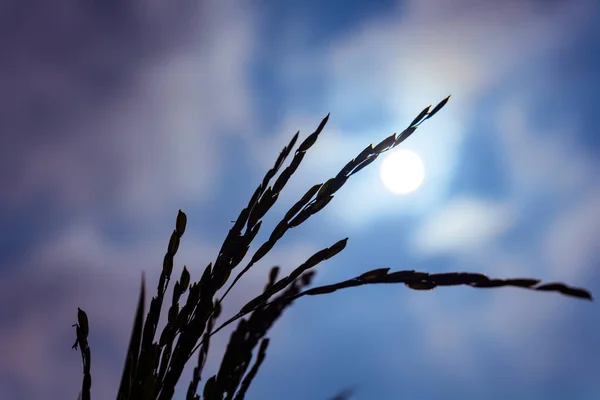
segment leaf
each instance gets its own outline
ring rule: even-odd
[[[330,178],[322,185],[318,192],[316,196],[317,199],[321,197],[325,194],[329,194],[328,190],[332,184],[334,182],[335,178]]]
[[[246,392],[251,383],[253,379],[256,375],[260,366],[264,360],[266,356],[266,350],[268,346],[269,342],[269,338],[265,338],[261,341],[260,345],[255,363],[245,377],[242,382],[239,390],[236,396],[235,395],[235,400],[243,400]]]
[[[186,227],[187,221],[187,217],[185,213],[179,209],[178,214],[176,220],[176,230],[180,236],[184,234]]]
[[[275,282],[279,273],[280,268],[277,266],[273,266],[275,267],[272,267],[269,273],[269,277],[268,279],[271,285]]]
[[[355,168],[351,173],[352,176],[367,166],[371,163],[375,161],[378,156],[377,154],[376,154],[371,157],[371,158],[366,160]]]
[[[304,273],[303,273],[300,278],[302,286],[306,286],[310,285],[315,274],[315,271],[308,271]]]
[[[166,276],[170,276],[172,272],[173,266],[173,255],[170,253],[166,253],[164,257],[163,264],[163,274]]]
[[[304,152],[310,148],[316,141],[318,137],[319,133],[315,132],[310,135],[303,141],[299,147],[298,152]]]
[[[202,276],[200,280],[200,285],[198,288],[197,292],[199,295],[210,290],[211,278],[213,271],[213,266],[212,262],[210,262],[205,269]]]
[[[205,384],[203,392],[203,397],[206,399],[211,399],[214,390],[216,385],[216,376],[211,376],[213,377],[209,378]]]
[[[504,280],[500,279],[488,279],[487,281],[475,283],[471,284],[471,286],[478,288],[494,288],[506,286]]]
[[[319,135],[324,127],[328,121],[329,115],[331,114],[327,114],[327,116],[322,120],[317,129],[317,130],[307,137],[299,147],[297,151],[297,153],[301,153],[307,151],[316,141]]]
[[[163,329],[162,333],[159,340],[159,346],[162,347],[168,344],[172,339],[174,335],[174,331],[172,327],[171,317],[168,322]],[[172,308],[169,313],[170,316],[171,312]]]
[[[367,159],[370,155],[374,154],[374,150],[372,144],[370,144],[364,149],[359,154],[354,160],[355,166],[358,165]]]
[[[404,284],[406,285],[406,286],[414,290],[431,290],[435,288],[436,284],[435,283],[427,282],[409,282]]]
[[[299,201],[294,204],[286,214],[283,218],[287,221],[290,221],[310,200],[319,190],[322,184],[316,184],[309,189],[302,197]]]
[[[91,398],[90,394],[91,384],[91,376],[89,373],[85,373],[84,376],[82,387],[82,400],[90,400]]]
[[[328,189],[328,194],[332,194],[338,191],[346,182],[348,178],[345,174],[343,175],[338,175],[334,177]],[[320,197],[319,193],[316,197]]]
[[[293,136],[289,144],[283,148],[278,157],[272,170],[277,172],[289,154],[294,145],[297,140],[299,135],[299,131],[297,131]]]
[[[459,273],[464,276],[468,279],[471,284],[481,283],[483,282],[487,282],[491,279],[490,278],[483,274],[479,273],[466,273],[462,272],[464,273]]]
[[[307,270],[317,265],[321,262],[325,260],[328,249],[326,248],[319,251],[311,256],[302,264],[290,273],[289,278],[295,279]]]
[[[337,291],[338,289],[339,288],[334,285],[326,285],[328,286],[323,286],[311,289],[308,290],[303,293],[306,295],[318,295],[331,293]]]
[[[181,291],[184,292],[186,291],[190,282],[190,276],[189,272],[186,267],[185,265],[184,267],[181,276],[180,281]]]
[[[428,113],[431,106],[431,104],[424,109],[419,114],[409,125],[409,127],[414,126],[424,118]]]
[[[172,301],[174,305],[176,303],[179,301],[180,297],[183,292],[180,282],[175,282],[174,286],[173,287],[173,297]]]
[[[397,138],[395,144],[395,145],[399,145],[400,144],[408,138],[417,128],[416,126],[411,126],[403,131]]]
[[[274,245],[274,242],[268,241],[266,241],[256,252],[252,258],[251,261],[252,265],[253,264],[260,260],[263,257],[271,250]]]
[[[357,279],[365,281],[368,281],[376,279],[381,277],[386,276],[390,268],[378,268],[380,269],[376,269],[368,271],[364,273],[357,277]]]
[[[259,219],[262,218],[274,202],[272,187],[268,187],[261,197],[259,201],[252,207],[250,214],[248,218],[248,226],[251,227],[255,226]]]
[[[347,163],[342,169],[339,173],[338,176],[347,176],[348,174],[357,164],[355,161],[355,159],[353,159]]]
[[[264,288],[263,293],[268,292],[272,287],[276,281],[279,273],[279,267],[277,266],[273,266],[269,272],[269,275],[267,283]]]
[[[178,314],[177,316],[177,320],[175,321],[174,328],[177,331],[181,331],[185,329],[187,325],[189,316],[190,314],[190,308],[187,303],[186,303]],[[189,299],[189,294],[188,297]]]
[[[299,214],[290,221],[289,220],[288,226],[289,228],[293,228],[298,226],[304,222],[312,215],[311,211],[311,207],[306,209],[302,210]]]
[[[537,287],[535,290],[542,291],[560,291],[564,285],[563,285],[559,283],[547,283],[549,284],[544,284]]]
[[[452,95],[448,95],[448,96],[435,106],[433,110],[431,111],[427,117],[427,119],[431,118],[434,115],[444,107],[449,100],[451,96]]]
[[[242,307],[241,308],[239,312],[242,314],[245,314],[250,311],[262,304],[266,302],[268,300],[268,296],[260,295],[255,298],[251,300]]]
[[[177,302],[170,307],[168,314],[168,322],[170,325],[174,325],[177,319],[177,318],[179,311],[179,305]]]
[[[490,280],[486,276],[481,274],[465,273],[442,273],[438,274],[433,274],[428,277],[437,285],[442,286],[448,286],[466,284],[473,284],[483,282],[487,282]]]
[[[133,378],[136,374],[141,341],[142,333],[145,296],[145,282],[144,275],[142,275],[141,289],[132,332],[128,347],[126,361],[121,380],[117,398],[118,400],[130,398],[131,393],[131,388],[134,383]]]
[[[172,255],[176,254],[177,251],[179,247],[180,241],[180,237],[178,236],[177,231],[176,232],[175,230],[171,236],[168,247],[168,253],[172,254]]]
[[[405,283],[409,281],[413,281],[421,279],[425,279],[430,275],[423,272],[418,272],[411,270],[406,271],[399,271],[388,273],[385,279],[385,283]]]
[[[263,297],[268,298],[287,287],[292,282],[294,278],[290,275],[290,276],[285,277],[276,282],[268,289],[261,295],[258,297]]]
[[[455,285],[463,284],[467,282],[464,275],[460,273],[442,273],[438,274],[434,274],[430,275],[430,279],[434,281],[436,285],[448,286]]]
[[[576,288],[565,286],[564,287],[560,292],[564,294],[570,296],[588,300],[593,301],[593,298],[591,294],[587,290],[579,288]]]
[[[217,299],[216,298],[214,303],[213,310],[213,314],[212,318],[215,319],[219,317],[222,310],[221,303],[222,302]]]
[[[570,287],[565,285],[561,283],[550,283],[538,286],[535,290],[542,291],[556,291],[566,295],[583,299],[593,300],[592,296],[587,290],[579,288]]]
[[[224,265],[219,268],[215,268],[212,275],[212,283],[217,290],[221,288],[226,283],[230,276],[231,272],[229,265]]]
[[[288,222],[284,219],[280,221],[271,234],[269,238],[269,241],[275,242],[277,241],[284,235],[288,228]]]
[[[508,285],[513,286],[527,288],[529,288],[536,285],[541,281],[537,279],[520,279],[514,278],[512,279],[506,279],[505,281]]]
[[[234,237],[240,234],[241,230],[246,223],[248,219],[250,212],[250,206],[243,209],[240,213],[233,226],[230,230],[227,237],[226,236],[225,243],[230,237]],[[253,206],[258,200],[259,195],[262,193],[262,186],[261,189],[256,191],[253,196],[254,202],[249,203]],[[254,197],[256,194],[256,200]]]
[[[297,131],[293,136],[289,143],[288,144],[285,150],[287,153],[288,155],[289,153],[295,144],[299,136],[300,131]]]
[[[269,193],[270,186],[269,188],[261,198],[260,203],[259,201],[259,206],[261,209],[261,217],[271,208],[276,201],[278,197],[279,193],[277,192],[273,192],[272,189]]]
[[[327,249],[327,253],[326,254],[325,259],[328,259],[336,255],[340,252],[347,246],[348,237],[337,242],[333,245]]]
[[[373,152],[376,153],[380,153],[385,149],[391,146],[395,143],[396,139],[396,133],[393,133],[393,134],[389,136],[383,140],[377,145],[374,147]]]
[[[302,161],[306,153],[302,152],[296,152],[290,164],[286,169],[289,169],[290,173],[294,173],[297,169]]]
[[[286,168],[281,174],[275,182],[273,186],[273,192],[277,194],[280,193],[287,183],[292,175],[294,171],[289,168]]]
[[[82,333],[85,337],[87,337],[89,333],[89,328],[88,319],[87,315],[82,309],[78,308],[78,323]]]
[[[311,256],[302,264],[289,274],[290,281],[295,279],[308,269],[312,268],[317,265],[321,262],[330,258],[334,256],[340,252],[345,248],[348,238],[346,238],[337,242],[333,245],[328,248],[323,249],[319,251]],[[286,285],[290,283],[287,281]]]
[[[262,221],[259,221],[251,230],[244,235],[246,239],[246,243],[248,243],[248,244],[252,242],[258,233],[262,224]]]
[[[311,213],[308,215],[313,215],[320,211],[321,210],[333,199],[334,195],[330,194],[323,198],[319,199],[306,210],[304,210]]]

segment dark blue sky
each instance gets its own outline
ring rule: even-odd
[[[171,1],[105,2],[10,0],[0,9],[0,180],[0,399],[77,398],[81,375],[80,358],[71,348],[78,305],[90,316],[94,398],[111,398],[116,394],[142,270],[154,287],[177,209],[185,209],[189,220],[176,265],[187,265],[194,279],[213,260],[228,229],[283,146],[298,129],[304,138],[331,111],[328,125],[262,226],[272,225],[307,188],[332,176],[366,146],[403,129],[420,110],[452,93],[450,103],[401,146],[420,154],[427,172],[422,187],[407,196],[392,195],[379,180],[380,160],[351,179],[324,211],[287,235],[229,296],[225,316],[260,291],[272,264],[289,272],[316,251],[349,235],[345,251],[318,267],[316,284],[336,282],[375,268],[482,272],[495,277],[536,277],[548,282],[561,281],[600,293],[599,261],[600,209],[598,117],[600,81],[600,10],[597,0],[537,1],[449,0],[292,2]],[[326,399],[344,387],[357,386],[353,399],[596,399],[600,395],[597,305],[558,295],[509,289],[481,290],[457,287],[420,292],[394,285],[353,289],[298,301],[273,328],[267,357],[246,398],[250,399]],[[213,373],[230,331],[216,337],[205,375]]]

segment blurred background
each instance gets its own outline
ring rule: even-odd
[[[188,228],[176,259],[175,278],[185,263],[195,281],[217,252],[233,221],[281,150],[298,129],[303,140],[329,111],[329,123],[263,224],[263,240],[289,207],[312,185],[327,180],[366,146],[401,130],[426,106],[452,94],[449,104],[401,146],[420,155],[426,171],[421,188],[403,197],[386,190],[379,177],[380,160],[349,180],[326,209],[289,234],[245,277],[227,299],[223,318],[262,290],[271,265],[291,271],[316,251],[349,235],[347,250],[318,267],[315,284],[333,283],[375,268],[482,272],[494,277],[537,277],[546,282],[559,281],[600,293],[600,199],[598,117],[600,81],[600,4],[595,0],[548,0],[262,1],[235,1],[4,0],[0,12],[0,399],[77,399],[82,377],[81,356],[73,350],[77,306],[89,314],[94,399],[114,399],[124,362],[142,271],[146,272],[148,292],[153,293],[179,207],[188,214]],[[600,394],[600,321],[595,303],[544,293],[509,288],[489,290],[455,287],[417,293],[399,284],[358,288],[297,301],[273,327],[268,355],[248,394],[247,399],[325,400],[347,386],[357,387],[353,399],[597,399]],[[214,373],[230,330],[216,336],[203,379]],[[187,388],[189,368],[181,381]]]

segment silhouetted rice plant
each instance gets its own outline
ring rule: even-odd
[[[192,380],[188,386],[186,399],[223,400],[242,400],[264,360],[269,343],[267,332],[285,310],[299,297],[326,294],[352,287],[381,284],[402,284],[412,290],[431,290],[437,287],[462,285],[477,288],[517,287],[535,291],[551,291],[582,299],[593,300],[589,291],[559,283],[542,283],[537,279],[494,279],[478,273],[444,273],[432,274],[410,270],[390,272],[389,268],[375,269],[338,283],[309,288],[317,265],[341,252],[346,246],[348,237],[315,253],[288,275],[280,278],[278,266],[271,268],[264,290],[246,304],[235,314],[215,328],[221,312],[221,304],[236,283],[271,250],[287,231],[300,225],[327,206],[349,178],[373,162],[383,153],[397,146],[405,140],[426,120],[438,112],[449,100],[449,96],[432,109],[427,107],[399,134],[392,134],[374,146],[370,144],[342,168],[336,176],[313,186],[293,205],[241,269],[239,265],[247,254],[262,226],[262,219],[276,202],[279,195],[302,162],[306,152],[314,145],[328,120],[329,114],[322,120],[317,129],[302,142],[294,152],[291,162],[279,173],[298,139],[298,131],[279,154],[273,167],[268,171],[231,228],[215,260],[207,266],[199,280],[193,282],[185,265],[174,285],[166,324],[158,336],[156,332],[162,307],[173,272],[175,256],[186,228],[186,215],[180,210],[166,251],[156,293],[144,318],[145,290],[143,276],[138,304],[122,376],[117,395],[117,400],[171,400],[186,363],[195,356]],[[237,326],[232,333],[217,373],[205,380],[201,395],[197,394],[212,336],[228,325],[237,321]],[[84,375],[80,398],[90,400],[91,380],[88,318],[84,311],[78,308],[77,341],[82,354]],[[354,390],[347,389],[337,394],[333,399],[348,399]],[[215,293],[230,282],[220,299]]]

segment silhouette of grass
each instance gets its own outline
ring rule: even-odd
[[[275,203],[279,195],[302,162],[305,154],[315,143],[329,119],[329,114],[322,120],[317,129],[302,142],[296,150],[290,163],[271,184],[298,140],[299,132],[295,134],[279,155],[273,167],[268,171],[233,225],[223,243],[215,261],[207,266],[198,282],[193,282],[185,265],[179,279],[174,283],[171,303],[165,324],[157,342],[155,337],[163,303],[173,270],[175,256],[186,227],[187,217],[180,209],[165,255],[156,294],[150,301],[150,307],[144,319],[145,289],[143,276],[137,309],[122,376],[117,396],[117,400],[170,400],[185,366],[197,351],[196,363],[186,396],[187,400],[200,399],[198,388],[210,346],[210,338],[226,326],[238,320],[237,326],[232,333],[217,373],[206,380],[202,393],[203,400],[242,400],[266,356],[269,340],[265,335],[288,306],[303,296],[328,294],[346,288],[377,284],[403,284],[412,290],[431,290],[439,286],[465,285],[476,288],[517,287],[537,291],[552,291],[576,298],[592,300],[591,294],[584,289],[571,287],[561,283],[540,284],[539,279],[493,279],[478,273],[449,273],[431,274],[411,270],[390,272],[388,268],[373,269],[353,278],[333,284],[309,288],[317,265],[343,251],[349,238],[343,239],[315,253],[288,275],[278,279],[279,267],[271,268],[264,291],[244,305],[239,312],[214,329],[220,315],[222,302],[241,277],[267,254],[289,229],[297,227],[326,207],[349,178],[373,162],[383,153],[397,146],[409,137],[421,124],[439,111],[449,101],[450,95],[432,109],[427,107],[399,134],[392,134],[374,146],[370,144],[336,174],[325,182],[312,186],[290,209],[231,282],[220,299],[216,298],[217,291],[225,286],[234,270],[241,263],[262,226],[262,219]],[[81,349],[84,376],[80,398],[90,400],[91,384],[91,355],[87,340],[89,332],[88,318],[83,310],[78,309],[77,340],[73,347]],[[353,394],[354,388],[339,392],[333,399],[347,399]],[[187,292],[187,298],[180,304],[181,296]],[[251,367],[254,351],[257,355]]]

